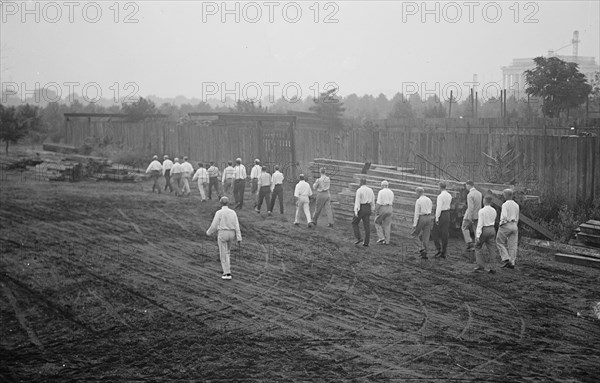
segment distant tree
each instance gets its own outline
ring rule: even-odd
[[[30,131],[34,131],[40,128],[41,122],[38,112],[38,107],[27,104],[18,108],[12,107],[6,107],[0,104],[0,139],[5,142],[5,150],[8,155],[9,143],[16,144],[19,140],[27,135]]]
[[[423,116],[427,118],[442,118],[446,117],[447,113],[445,109],[443,104],[437,95],[433,95],[428,98],[425,102],[423,112]]]
[[[250,113],[248,114],[257,113],[266,113],[268,108],[262,106],[261,100],[257,103],[255,103],[254,100],[245,100],[243,101],[239,99],[236,102],[235,108],[230,108],[232,112],[243,113]]]
[[[337,88],[333,88],[320,94],[319,98],[313,98],[314,105],[309,108],[309,110],[316,113],[317,115],[326,120],[334,127],[340,127],[344,124],[342,119],[345,109],[341,101],[336,96]]]
[[[578,71],[578,64],[566,62],[556,57],[538,57],[534,59],[536,67],[524,72],[527,87],[525,93],[542,98],[542,111],[545,116],[552,117],[559,117],[561,112],[577,107],[585,102],[592,89],[586,80],[585,75]]]
[[[394,118],[398,119],[405,118],[411,118],[415,117],[414,111],[413,111],[411,103],[409,103],[402,95],[402,99],[397,99],[394,103],[391,111],[388,116],[390,118]]]
[[[598,72],[595,72],[592,80],[591,79],[591,84],[590,101],[597,104],[598,105],[600,105],[600,72],[596,71]]]
[[[128,121],[135,122],[140,121],[147,117],[148,115],[157,114],[157,110],[155,104],[151,101],[142,97],[140,97],[136,102],[130,103],[122,103],[122,112],[127,115],[126,120]]]

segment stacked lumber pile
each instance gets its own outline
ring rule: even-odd
[[[559,262],[573,264],[588,267],[600,268],[600,250],[596,248],[565,244],[551,241],[527,238],[524,237],[520,239],[521,245],[553,256],[555,260]]]
[[[413,220],[415,198],[415,187],[423,187],[426,195],[435,203],[439,190],[438,184],[442,179],[419,175],[411,168],[404,168],[388,165],[373,164],[363,173],[366,164],[354,162],[317,158],[311,164],[310,168],[313,179],[319,178],[319,167],[325,167],[332,181],[331,192],[336,217],[348,220],[352,220],[355,195],[360,183],[360,178],[366,178],[368,186],[372,188],[376,196],[381,188],[381,181],[385,180],[389,181],[389,187],[394,193],[395,197],[394,202],[393,225],[411,229]],[[451,180],[444,180],[447,185],[447,190],[453,197],[451,208],[451,227],[460,228],[465,208],[466,192],[463,182]],[[502,195],[502,191],[507,188],[512,188],[515,192],[523,194],[523,199],[533,199],[539,202],[539,197],[535,196],[524,195],[525,190],[514,186],[486,183],[476,183],[477,189],[484,194],[490,193],[498,198]]]
[[[577,236],[578,241],[590,246],[600,247],[600,221],[596,220],[590,220],[585,223],[579,225]]]

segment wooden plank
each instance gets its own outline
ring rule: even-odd
[[[591,258],[584,256],[568,254],[560,253],[556,253],[554,256],[554,260],[558,262],[572,264],[587,267],[600,268],[600,260],[598,259]]]
[[[588,244],[592,244],[596,246],[600,246],[600,235],[590,234],[583,232],[577,234],[577,239],[578,239]]]

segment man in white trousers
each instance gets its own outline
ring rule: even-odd
[[[182,191],[183,195],[190,195],[191,192],[189,184],[190,176],[191,178],[193,171],[194,173],[193,167],[188,161],[188,157],[184,156],[183,159],[184,162],[181,165],[183,171],[181,176],[183,185],[183,189]]]
[[[502,206],[498,231],[496,239],[496,243],[503,263],[501,267],[506,268],[513,269],[515,265],[518,247],[518,236],[519,206],[513,199],[513,191],[510,189],[504,189],[503,194],[505,201]]]
[[[227,280],[231,280],[232,278],[230,268],[230,251],[236,239],[238,243],[241,243],[242,239],[238,218],[234,210],[228,208],[229,201],[228,197],[223,196],[220,200],[222,207],[219,211],[216,212],[210,227],[207,231],[207,235],[211,235],[218,231],[218,245],[220,254],[220,258],[223,271],[222,279]]]
[[[304,173],[299,175],[300,180],[297,184],[295,188],[294,195],[297,200],[297,206],[295,218],[294,225],[298,226],[300,222],[300,212],[303,211],[308,223],[309,228],[313,226],[311,218],[309,202],[309,197],[313,194],[310,186],[305,180]]]
[[[209,174],[203,163],[198,163],[198,168],[193,177],[192,182],[197,180],[198,184],[198,188],[200,193],[202,202],[206,201],[206,195],[205,191],[209,184]]]

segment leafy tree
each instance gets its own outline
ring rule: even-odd
[[[425,105],[423,111],[423,116],[427,118],[442,118],[446,117],[447,113],[445,109],[443,104],[437,95],[432,95],[425,101]]]
[[[525,93],[542,98],[542,111],[545,116],[552,117],[559,117],[562,111],[567,111],[584,103],[592,90],[585,77],[578,69],[578,64],[566,62],[556,57],[538,57],[534,59],[536,67],[524,72],[527,87]]]
[[[9,143],[16,144],[19,140],[27,135],[31,131],[39,129],[41,122],[38,112],[38,107],[27,104],[16,108],[14,106],[10,107],[6,107],[0,104],[0,139],[5,142],[5,150],[8,155]]]
[[[232,112],[243,113],[267,113],[267,108],[265,107],[263,108],[260,100],[257,105],[253,100],[245,100],[243,101],[238,99],[235,108],[231,108]]]
[[[127,121],[136,122],[145,119],[148,115],[157,114],[157,110],[155,104],[150,100],[140,97],[136,102],[130,103],[122,103],[122,112],[127,115],[126,119]]]
[[[345,110],[341,101],[336,96],[337,88],[333,88],[320,94],[319,98],[313,98],[314,105],[309,108],[309,110],[316,113],[320,117],[330,122],[331,126],[336,127],[341,127],[343,123],[342,117]]]
[[[393,104],[392,110],[387,117],[392,118],[400,119],[403,118],[413,118],[415,115],[411,103],[407,101],[401,93],[401,99],[393,98],[397,100]]]

